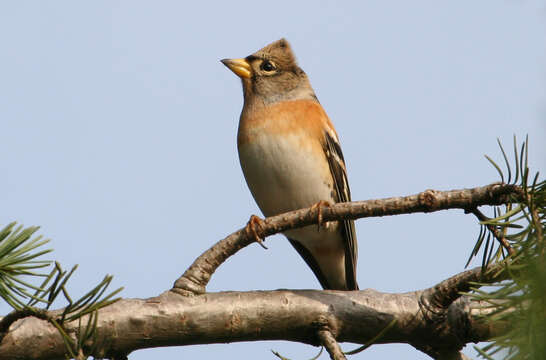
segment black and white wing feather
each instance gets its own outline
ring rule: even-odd
[[[337,197],[337,202],[350,202],[351,198],[344,158],[338,140],[330,134],[326,132],[325,152],[330,168],[334,182],[334,186]],[[347,290],[358,290],[358,285],[356,279],[356,267],[358,250],[354,224],[354,220],[343,220],[340,228],[345,244],[345,269]]]

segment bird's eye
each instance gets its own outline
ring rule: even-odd
[[[267,60],[264,60],[261,64],[260,66],[261,70],[262,70],[266,72],[270,72],[275,70],[276,69],[275,65],[271,62]]]

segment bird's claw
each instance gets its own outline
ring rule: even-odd
[[[331,207],[331,204],[327,201],[321,200],[311,206],[310,210],[312,211],[317,210],[317,219],[318,217],[317,229],[319,232],[323,224],[323,219],[322,208],[325,207]],[[328,227],[327,223],[324,227]]]
[[[245,227],[245,231],[249,237],[253,237],[256,242],[265,249],[267,249],[268,248],[264,245],[263,240],[258,234],[256,229],[256,225],[261,231],[265,225],[264,221],[256,215],[252,215],[247,223]]]

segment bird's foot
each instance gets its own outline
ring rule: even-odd
[[[257,226],[259,230],[262,230],[265,225],[264,221],[262,219],[255,215],[251,215],[251,216],[245,227],[245,231],[249,237],[253,237],[257,243],[261,245],[264,249],[268,248],[264,245],[263,240],[258,234],[258,233],[256,229]]]
[[[320,201],[311,206],[310,210],[312,211],[317,210],[318,214],[317,216],[318,220],[318,231],[320,231],[320,230],[323,225],[323,218],[322,211],[323,207],[331,207],[331,205],[328,201],[320,200]],[[326,228],[328,227],[328,223],[324,224],[325,229]]]

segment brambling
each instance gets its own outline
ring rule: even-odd
[[[299,67],[289,44],[284,38],[270,44],[253,54],[241,59],[225,59],[220,61],[242,79],[244,104],[240,118],[237,140],[240,163],[248,186],[255,200],[266,217],[314,205],[319,206],[326,203],[347,202],[351,200],[344,160],[336,131],[317,98],[304,71]],[[357,244],[353,220],[337,222],[328,222],[323,227],[311,226],[285,231],[285,235],[315,274],[324,289],[358,290],[356,278]]]

